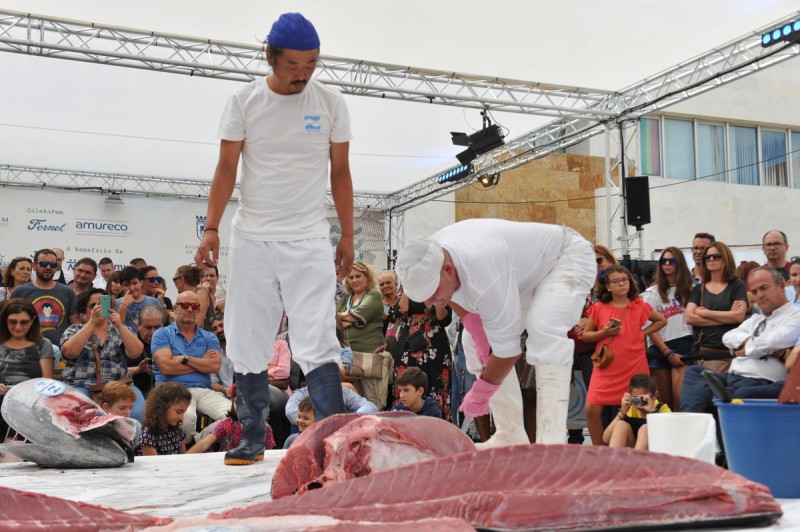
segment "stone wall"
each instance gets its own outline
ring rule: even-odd
[[[604,158],[572,154],[552,154],[501,174],[499,183],[493,187],[487,188],[478,183],[462,188],[455,193],[456,204],[455,221],[473,218],[498,218],[510,220],[568,225],[581,233],[584,237],[593,242],[596,238],[595,190],[604,187]]]

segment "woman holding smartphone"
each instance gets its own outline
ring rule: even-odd
[[[90,288],[78,296],[77,309],[83,323],[70,326],[64,333],[61,339],[61,349],[66,365],[62,373],[63,381],[88,397],[92,398],[89,388],[94,385],[121,380],[128,380],[128,359],[137,359],[141,354],[144,347],[142,343],[132,331],[121,322],[120,315],[113,309],[107,309],[108,317],[102,317],[105,309],[101,304],[101,296],[107,296],[106,291],[96,288]],[[145,401],[141,391],[131,384],[136,395],[131,417],[142,423]],[[96,369],[100,366],[100,376]]]
[[[608,426],[619,410],[619,398],[627,391],[631,377],[637,373],[650,373],[645,352],[644,337],[666,326],[666,319],[658,313],[647,303],[638,297],[638,289],[629,271],[622,266],[612,265],[606,269],[604,282],[601,288],[598,301],[589,308],[583,336],[585,342],[595,342],[599,346],[608,345],[614,353],[612,362],[606,368],[594,367],[586,402],[587,425],[594,445],[602,445],[604,427]],[[648,321],[652,322],[643,330],[642,328]]]

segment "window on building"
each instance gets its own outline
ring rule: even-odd
[[[704,124],[698,124],[697,129],[698,171],[698,179],[709,181],[727,181],[726,168],[725,137],[724,126],[720,125]]]
[[[792,165],[794,189],[800,189],[800,132],[793,131],[791,133]]]
[[[641,155],[641,171],[643,175],[657,176],[661,176],[661,154],[660,121],[657,119],[642,118],[640,124],[640,133],[641,145],[640,149]]]
[[[789,187],[786,132],[781,131],[761,130],[761,147],[762,151],[761,164],[761,168],[763,179],[762,185]]]
[[[730,126],[731,177],[731,182],[738,184],[758,185],[758,160],[756,128],[740,126]]]
[[[691,180],[695,178],[694,137],[694,123],[688,120],[664,119],[664,132],[665,178]]]

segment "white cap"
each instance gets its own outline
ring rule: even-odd
[[[444,259],[444,253],[442,247],[435,241],[428,239],[411,241],[399,253],[395,266],[395,270],[406,294],[412,301],[423,302],[430,298],[436,291],[440,281],[440,273]]]

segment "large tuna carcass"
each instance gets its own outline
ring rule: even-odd
[[[135,436],[135,421],[129,418],[106,414],[98,405],[79,392],[61,382],[52,379],[36,378],[15,385],[6,394],[2,404],[2,414],[7,423],[31,443],[0,445],[3,451],[45,467],[78,468],[118,467],[133,460],[133,449],[131,443]]]

